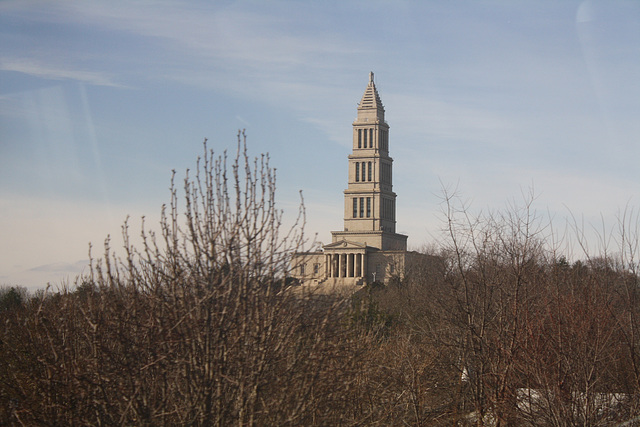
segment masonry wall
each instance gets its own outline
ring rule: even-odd
[[[301,281],[299,282],[311,283],[319,281],[326,277],[326,264],[325,260],[326,256],[324,252],[303,252],[301,253],[296,253],[292,256],[290,276]]]

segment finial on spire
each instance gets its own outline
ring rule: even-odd
[[[369,83],[373,83],[374,77],[374,73],[371,71],[369,74]]]

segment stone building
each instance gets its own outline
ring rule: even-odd
[[[403,277],[409,259],[419,254],[407,252],[407,236],[396,232],[396,195],[393,191],[393,160],[389,155],[389,126],[385,120],[385,111],[373,79],[373,73],[369,73],[369,81],[357,110],[357,117],[353,124],[353,139],[352,152],[348,157],[348,184],[344,194],[344,230],[332,232],[332,242],[313,252],[301,252],[293,255],[291,275],[305,285],[360,285],[376,281],[387,283],[394,275]]]

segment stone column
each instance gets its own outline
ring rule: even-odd
[[[348,254],[342,254],[343,263],[342,268],[343,269],[342,273],[342,277],[348,277]]]
[[[332,263],[332,257],[330,254],[326,254],[328,255],[325,255],[325,276],[326,278],[330,278],[331,277]]]
[[[353,253],[355,254],[352,254],[353,264],[352,273],[352,277],[357,277],[358,275],[358,258],[357,260],[358,254]]]
[[[348,260],[348,254],[342,254],[342,277],[348,277],[348,264],[347,266]]]
[[[332,276],[333,278],[338,277],[338,256],[337,254],[333,254],[332,257]]]
[[[359,275],[359,254],[355,253],[357,254],[353,254],[353,258],[354,258],[353,262],[354,266],[353,271],[353,275],[354,277],[358,277]]]

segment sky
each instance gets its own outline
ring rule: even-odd
[[[343,199],[356,110],[372,70],[390,128],[390,154],[394,159],[394,190],[397,194],[397,231],[409,235],[409,249],[418,249],[439,239],[442,228],[442,189],[454,190],[476,210],[501,210],[533,189],[536,209],[561,224],[571,218],[590,227],[612,227],[619,212],[638,209],[640,192],[640,2],[611,0],[461,1],[297,1],[283,0],[153,1],[59,1],[3,0],[0,7],[0,285],[17,285],[36,290],[48,284],[72,283],[77,274],[87,271],[89,242],[95,257],[100,256],[106,235],[118,246],[121,224],[130,215],[132,230],[139,229],[141,216],[157,222],[162,204],[168,201],[172,169],[180,180],[202,152],[205,137],[216,153],[235,150],[238,129],[246,130],[250,155],[269,153],[272,167],[277,168],[279,208],[294,216],[302,189],[307,213],[306,234],[328,244],[331,231],[343,228]]]

